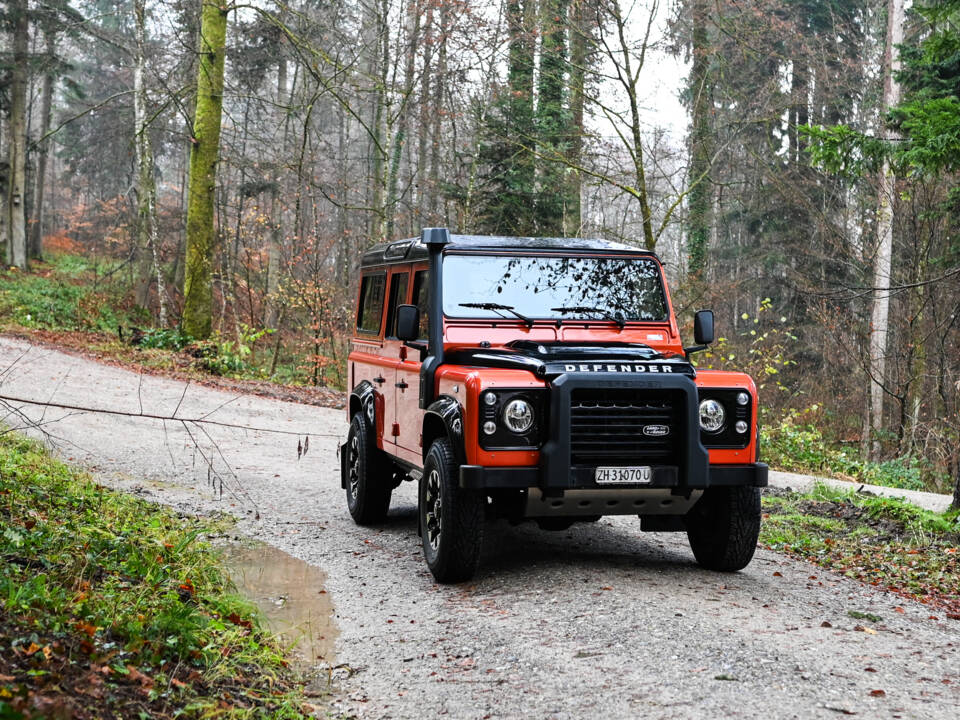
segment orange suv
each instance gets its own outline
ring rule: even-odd
[[[361,526],[384,521],[393,491],[404,479],[418,482],[418,524],[426,563],[438,582],[462,582],[476,573],[487,517],[535,521],[542,528],[555,531],[608,515],[638,515],[642,531],[686,531],[695,558],[705,568],[729,571],[745,568],[754,554],[760,523],[759,488],[767,484],[767,466],[757,461],[757,396],[754,381],[743,373],[695,369],[688,358],[714,340],[712,311],[696,312],[693,347],[683,347],[660,260],[652,253],[609,241],[452,235],[444,228],[429,228],[419,238],[375,245],[362,258],[354,337],[348,363],[350,433],[340,450],[341,478],[351,516]]]

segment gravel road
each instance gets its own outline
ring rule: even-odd
[[[747,570],[726,576],[697,568],[682,534],[641,534],[636,518],[612,518],[557,534],[503,524],[492,527],[478,578],[468,586],[436,586],[422,561],[416,530],[414,487],[407,483],[397,491],[388,522],[373,531],[352,525],[337,477],[336,438],[346,430],[343,412],[189,386],[180,404],[179,417],[196,417],[292,433],[252,432],[217,426],[193,434],[224,475],[224,458],[237,475],[212,489],[204,461],[185,432],[172,422],[47,409],[44,419],[63,456],[94,471],[103,481],[189,512],[227,511],[240,517],[238,530],[324,569],[339,631],[333,702],[334,712],[366,718],[833,718],[845,713],[867,718],[960,718],[960,621],[930,618],[938,612],[762,549]],[[0,337],[0,394],[159,415],[173,412],[184,392],[181,382],[137,374],[15,340]],[[298,461],[296,434],[310,431],[310,451]],[[883,618],[877,624],[851,618],[848,611],[870,612]],[[23,411],[40,420],[41,409]]]

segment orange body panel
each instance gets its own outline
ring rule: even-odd
[[[754,381],[749,375],[739,372],[712,370],[699,370],[695,379],[698,388],[731,388],[742,389],[749,393],[752,399],[751,428],[757,428],[758,412],[757,391]],[[711,464],[740,464],[753,463],[757,461],[757,446],[755,433],[750,439],[749,445],[742,449],[708,449]]]

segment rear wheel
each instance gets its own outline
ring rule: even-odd
[[[392,486],[389,460],[376,446],[370,424],[365,415],[360,411],[353,416],[344,450],[347,454],[346,465],[346,493],[348,509],[355,522],[360,525],[368,525],[382,522],[387,516],[392,490]]]
[[[761,518],[760,490],[752,487],[716,487],[708,489],[687,515],[687,534],[691,548],[698,563],[705,568],[720,571],[737,571],[747,566],[754,555],[759,533]]]
[[[459,488],[458,467],[449,441],[443,437],[432,444],[426,458],[419,486],[418,507],[424,557],[433,576],[439,583],[453,583],[466,581],[474,575],[479,564],[483,535],[486,497],[478,491]]]

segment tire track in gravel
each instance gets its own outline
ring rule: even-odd
[[[388,522],[375,529],[358,528],[351,523],[339,485],[335,438],[312,435],[309,454],[297,461],[295,437],[218,428],[208,431],[237,474],[242,490],[227,487],[222,500],[208,486],[206,473],[184,432],[170,423],[89,414],[68,416],[53,425],[61,455],[91,469],[105,482],[188,512],[228,511],[239,517],[238,532],[273,545],[325,570],[340,632],[337,662],[350,669],[335,673],[334,711],[366,718],[635,718],[833,718],[845,712],[868,718],[952,718],[960,716],[960,622],[929,619],[930,609],[762,549],[747,570],[729,576],[698,569],[682,535],[640,533],[636,518],[613,518],[551,534],[529,526],[493,525],[476,581],[455,588],[435,585],[422,560],[416,530],[415,489],[408,483],[397,490]],[[8,368],[29,346],[22,341],[0,338],[1,392],[46,400],[55,390],[55,400],[131,410],[172,411],[182,393],[183,383],[134,373],[36,346]],[[220,421],[335,436],[346,432],[344,412],[191,387],[183,401],[182,414],[196,416],[215,410]],[[882,616],[873,634],[856,630],[849,609]],[[46,421],[66,415],[48,409]]]

